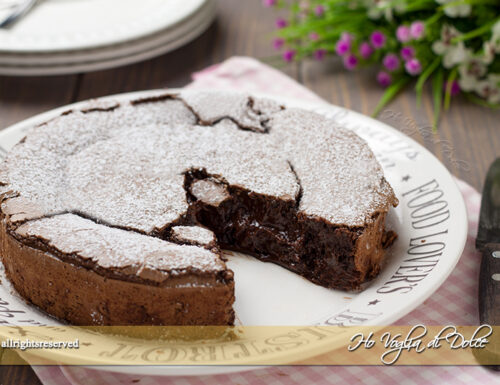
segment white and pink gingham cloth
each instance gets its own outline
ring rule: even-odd
[[[177,385],[217,385],[234,384],[249,385],[333,384],[393,385],[434,384],[447,384],[454,385],[478,383],[486,385],[500,382],[500,373],[492,372],[482,367],[328,367],[275,367],[234,374],[196,377],[148,377],[120,374],[77,367],[41,366],[33,368],[43,385],[113,385],[117,384],[158,385],[168,384]],[[474,246],[480,203],[480,194],[464,182],[457,179],[458,186],[464,197],[467,207],[469,224],[469,233],[465,250],[456,268],[444,284],[425,303],[396,323],[400,325],[422,323],[435,325],[442,324],[469,325],[478,324],[477,291],[480,257]],[[250,58],[234,57],[218,65],[213,66],[193,75],[194,81],[187,87],[235,90],[253,92],[260,92],[304,99],[317,102],[323,102],[319,97],[282,73]]]

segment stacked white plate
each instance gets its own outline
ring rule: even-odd
[[[194,39],[207,29],[214,19],[215,13],[215,0],[41,0],[32,10],[8,29],[0,29],[0,74],[26,76],[66,74],[100,70],[128,64],[148,59],[173,50]]]

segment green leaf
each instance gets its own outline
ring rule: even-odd
[[[455,67],[450,73],[447,80],[446,89],[444,100],[444,109],[447,110],[449,109],[451,98],[451,93],[453,84],[457,76],[458,71]]]
[[[425,0],[423,1],[419,1],[407,2],[408,4],[404,7],[405,12],[413,12],[425,10],[433,10],[435,9],[437,5],[435,1],[433,0]]]
[[[482,35],[490,32],[494,24],[498,21],[500,21],[500,17],[498,17],[478,28],[456,37],[450,40],[454,44],[455,44],[461,41],[465,41]]]
[[[429,77],[437,68],[440,64],[441,60],[441,57],[437,56],[434,60],[425,70],[418,78],[417,82],[415,87],[417,95],[417,107],[419,107],[421,103],[422,94],[424,85],[426,81]]]
[[[385,106],[402,90],[411,79],[412,78],[404,76],[396,82],[387,88],[371,116],[376,117]]]
[[[438,124],[442,108],[443,100],[444,71],[441,67],[433,77],[432,82],[432,89],[434,105],[433,131],[437,131],[437,124]]]
[[[489,102],[470,93],[464,93],[464,96],[470,101],[478,105],[494,109],[500,109],[500,104],[496,104],[490,103]]]
[[[436,13],[431,17],[425,21],[426,27],[428,28],[434,23],[438,21],[444,14],[442,11],[436,11]]]
[[[447,3],[441,6],[442,7],[444,8],[451,7],[464,4],[477,5],[498,5],[498,0],[456,0]]]

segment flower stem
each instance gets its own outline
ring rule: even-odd
[[[427,27],[439,20],[443,15],[445,13],[437,11],[434,15],[425,21],[425,23]]]
[[[417,95],[417,107],[419,107],[421,103],[422,95],[423,91],[423,87],[426,81],[429,77],[436,69],[439,65],[441,61],[441,57],[436,57],[434,60],[419,77],[418,79],[415,87]]]
[[[443,98],[444,73],[443,68],[440,68],[437,73],[433,78],[432,86],[433,90],[434,112],[433,127],[433,131],[436,132],[437,130],[437,125],[439,121],[442,108]]]
[[[462,35],[456,37],[451,40],[451,42],[455,44],[456,43],[461,41],[465,41],[482,35],[489,32],[494,24],[498,21],[500,21],[500,17],[496,17],[498,18],[494,19],[480,27],[474,30],[468,32]]]
[[[470,101],[481,106],[490,108],[495,109],[500,109],[500,104],[496,104],[490,103],[485,100],[474,95],[470,93],[464,93],[465,97]]]
[[[378,104],[375,108],[372,114],[373,117],[376,117],[381,111],[406,85],[410,81],[411,77],[403,77],[395,83],[389,87],[387,89],[380,100]]]
[[[444,101],[444,109],[447,110],[449,109],[451,99],[451,95],[453,84],[457,76],[458,72],[457,68],[454,68],[450,73],[448,77],[446,85],[446,89]]]

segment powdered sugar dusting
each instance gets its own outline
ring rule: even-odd
[[[296,109],[290,109],[275,114],[271,122],[271,134],[276,142],[283,143],[283,150],[293,166],[302,186],[302,197],[299,208],[303,213],[323,218],[333,223],[355,226],[363,226],[371,220],[371,216],[377,211],[386,212],[391,204],[396,202],[392,189],[383,177],[383,171],[366,143],[358,136],[352,132],[337,126],[335,122],[315,113]]]
[[[172,240],[182,243],[189,243],[207,246],[215,242],[216,241],[215,234],[211,231],[205,228],[197,226],[176,226],[172,228]]]
[[[64,192],[60,192],[62,203],[68,211],[82,212],[113,225],[132,228],[148,233],[160,230],[184,216],[188,207],[184,185],[184,173],[191,169],[205,169],[209,174],[219,175],[230,184],[237,185],[259,193],[293,200],[299,188],[285,158],[280,157],[279,149],[268,137],[248,131],[239,130],[232,122],[226,120],[214,126],[164,125],[150,125],[140,128],[124,129],[121,134],[95,143],[67,159]]]
[[[302,213],[323,218],[335,224],[363,227],[377,211],[385,212],[396,201],[392,189],[384,179],[382,170],[366,143],[354,133],[336,126],[334,122],[314,113],[300,110],[283,110],[277,103],[240,94],[190,91],[161,100],[136,103],[106,104],[100,110],[98,101],[84,108],[86,112],[74,111],[31,130],[23,142],[15,146],[0,169],[0,193],[10,191],[15,192],[1,206],[2,212],[8,215],[12,223],[69,212],[78,213],[110,225],[134,230],[148,234],[155,234],[183,219],[188,209],[183,174],[194,169],[202,169],[221,182],[257,193],[295,202],[302,191],[299,209]],[[50,230],[46,224],[63,226],[66,219],[73,227],[82,225],[81,218],[73,215],[58,215],[53,218],[26,224],[33,235],[42,230],[55,246],[71,249],[74,237],[62,229]],[[122,253],[112,261],[119,265],[129,263],[140,254],[138,249],[133,249],[135,254]],[[92,227],[92,232],[84,232],[89,225],[80,232],[90,239],[92,234],[110,230]],[[154,260],[161,265],[162,258],[138,259],[145,267]],[[91,251],[86,258],[97,258],[97,244]],[[177,263],[194,263],[192,258],[182,258]],[[147,274],[144,267],[137,274]],[[121,238],[128,232],[120,230]]]
[[[129,231],[106,227],[72,214],[65,214],[28,222],[20,226],[16,231],[20,236],[38,238],[62,253],[76,255],[84,260],[90,260],[103,268],[113,268],[129,274],[133,274],[147,270],[163,271],[172,274],[178,274],[185,270],[198,270],[212,272],[224,270],[225,266],[218,255],[200,247],[177,244]]]
[[[180,97],[196,114],[203,123],[208,124],[212,124],[226,117],[230,117],[236,121],[240,126],[253,131],[260,132],[267,132],[265,124],[270,118],[272,114],[280,110],[279,106],[276,102],[266,99],[259,99],[256,103],[255,99],[251,98],[247,95],[221,91],[217,92],[217,97],[214,98],[214,92],[194,91],[187,91],[181,93]]]

